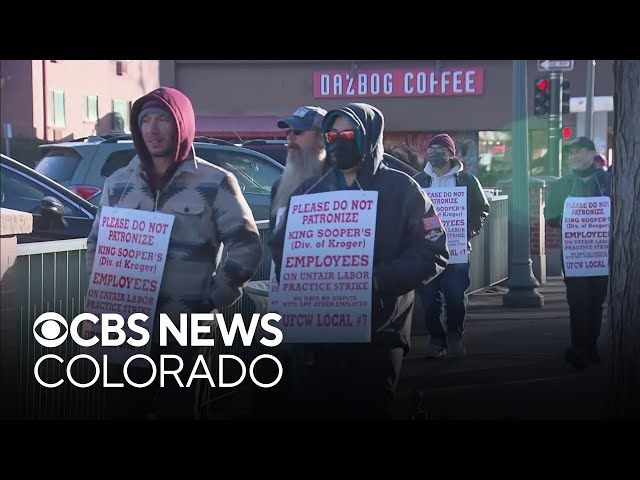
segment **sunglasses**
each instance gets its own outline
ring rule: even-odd
[[[333,143],[339,138],[349,141],[354,141],[356,134],[355,130],[345,130],[340,132],[334,131],[330,131],[325,133],[325,138],[328,143]]]
[[[294,134],[295,136],[299,136],[303,134],[306,130],[294,129],[288,129],[284,131],[287,136],[290,134]]]
[[[427,150],[433,150],[437,152],[445,151],[449,151],[448,150],[447,148],[440,145],[436,145],[438,146],[429,146]]]

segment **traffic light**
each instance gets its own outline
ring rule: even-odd
[[[570,84],[569,80],[564,79],[562,83],[561,109],[561,113],[570,113]]]
[[[544,78],[536,80],[535,84],[534,97],[534,115],[539,116],[545,116],[549,114],[550,110],[550,81]]]

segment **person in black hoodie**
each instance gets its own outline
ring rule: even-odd
[[[607,294],[608,276],[600,276],[568,277],[565,274],[564,279],[570,315],[571,346],[565,350],[565,360],[579,370],[590,364],[601,363],[597,347],[597,340],[600,334],[603,304]],[[547,225],[556,228],[562,227],[564,204],[567,197],[611,196],[611,173],[596,167],[592,162],[596,152],[594,143],[586,137],[577,137],[566,148],[573,171],[551,184],[544,212]],[[561,253],[561,263],[563,274],[565,273],[564,257]]]
[[[406,174],[389,168],[382,163],[384,151],[383,144],[384,116],[376,107],[362,103],[351,103],[327,113],[323,126],[324,141],[332,167],[322,176],[309,179],[292,195],[298,195],[341,190],[366,190],[378,192],[372,276],[371,311],[371,343],[336,343],[319,345],[310,393],[309,417],[357,418],[390,418],[403,357],[409,352],[411,323],[416,286],[433,279],[445,269],[449,256],[446,235],[430,201],[416,182]],[[274,233],[270,241],[278,279],[282,262],[287,215]]]

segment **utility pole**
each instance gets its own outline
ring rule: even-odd
[[[527,94],[527,61],[516,59],[513,63],[513,164],[513,177],[510,195],[510,225],[512,238],[510,255],[511,273],[507,283],[510,291],[503,296],[503,305],[510,307],[541,307],[545,304],[543,296],[537,292],[536,288],[541,286],[533,274],[530,252],[530,227],[528,158],[529,154],[528,143]]]
[[[587,77],[586,100],[585,123],[585,136],[593,141],[593,108],[594,86],[595,60],[587,60]]]

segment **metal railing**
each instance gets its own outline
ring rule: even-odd
[[[101,380],[91,387],[78,388],[66,380],[66,361],[82,352],[69,336],[63,344],[55,348],[44,348],[34,339],[33,326],[38,316],[45,312],[56,312],[69,320],[83,312],[88,284],[86,264],[86,238],[59,241],[19,244],[17,248],[16,271],[17,310],[18,320],[17,330],[18,346],[18,417],[38,419],[58,418],[75,419],[103,418],[106,390],[100,385]],[[245,347],[239,342],[226,347],[217,329],[214,339],[216,346],[212,365],[218,365],[215,355],[226,354],[235,355],[247,362],[256,354],[255,347]],[[268,221],[259,221],[258,225],[263,252],[262,261],[253,279],[268,279],[271,256],[267,243]],[[248,319],[255,311],[254,303],[244,294],[234,305],[220,310],[225,318],[232,318],[235,313],[240,313]],[[64,384],[54,388],[43,387],[34,377],[35,362],[45,354],[55,354],[66,360],[62,364],[55,361],[44,362],[39,370],[42,380],[47,383],[53,383],[65,378]],[[78,383],[88,382],[95,373],[94,367],[82,360],[72,364],[71,375]],[[240,367],[232,362],[226,362],[222,373],[226,379],[238,378]],[[215,404],[217,394],[213,390],[208,403]]]
[[[37,360],[45,354],[55,354],[64,359],[69,359],[80,353],[79,348],[70,338],[57,348],[44,348],[36,341],[33,334],[33,325],[38,316],[45,312],[55,312],[67,319],[82,313],[88,283],[85,260],[86,238],[61,241],[21,244],[17,248],[16,270],[17,314],[19,323],[17,327],[19,376],[18,381],[18,416],[29,418],[88,418],[98,415],[100,402],[95,389],[82,389],[75,387],[68,381],[56,388],[45,388],[34,379],[34,367]],[[47,360],[39,370],[44,382],[53,383],[65,377],[66,365]],[[79,362],[73,365],[72,374],[77,380],[86,377],[85,365]]]
[[[508,254],[508,195],[500,195],[488,198],[490,205],[490,213],[479,234],[471,240],[470,266],[470,278],[471,282],[469,292],[473,293],[500,282],[508,278],[509,259]]]

